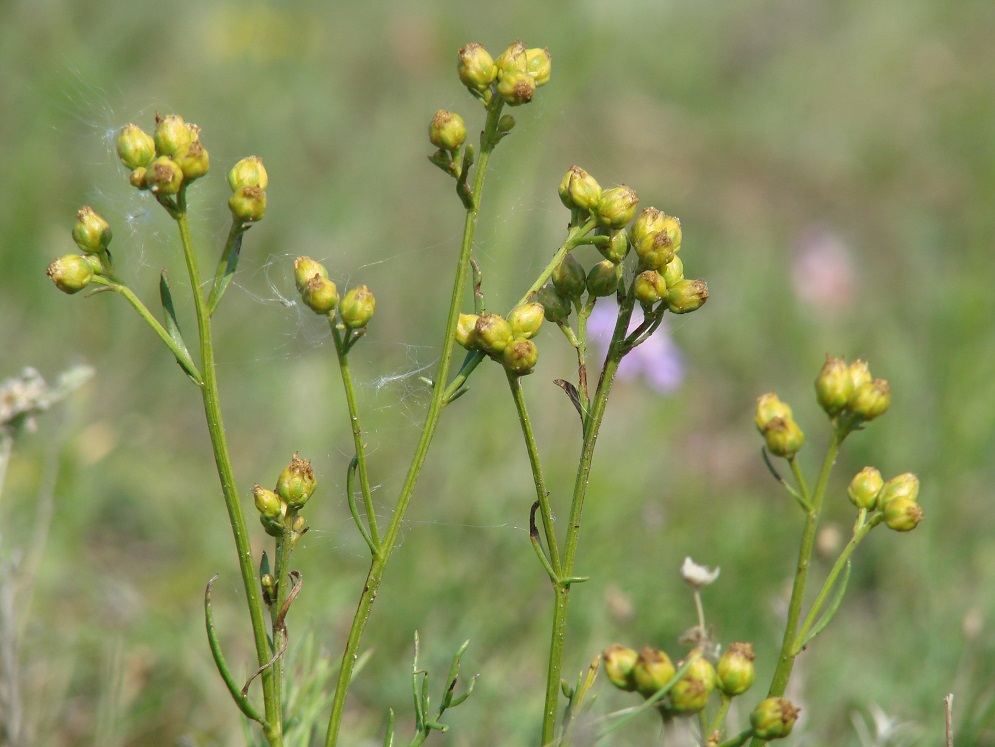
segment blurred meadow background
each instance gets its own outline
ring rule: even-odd
[[[248,627],[230,535],[196,391],[122,298],[62,296],[43,275],[47,262],[75,249],[69,233],[78,207],[91,205],[111,221],[118,270],[152,306],[159,269],[167,267],[188,328],[179,246],[163,210],[130,188],[112,150],[115,131],[131,120],[149,129],[158,110],[201,124],[213,171],[191,194],[195,238],[208,268],[228,232],[226,170],[243,155],[262,155],[271,179],[267,217],[246,236],[238,279],[215,317],[227,429],[247,507],[252,482],[271,483],[295,450],[313,460],[321,484],[307,511],[313,528],[294,557],[307,582],[290,619],[291,642],[338,659],[368,563],[342,494],[351,449],[333,348],[320,322],[293,300],[290,260],[304,253],[324,261],[340,286],[367,283],[377,295],[377,316],[354,354],[380,501],[392,506],[429,397],[418,376],[432,376],[463,219],[450,180],[427,162],[427,121],[442,106],[460,112],[474,134],[483,118],[455,76],[456,48],[479,40],[495,55],[514,39],[551,49],[554,73],[491,162],[477,249],[490,305],[503,309],[516,300],[562,240],[568,216],[555,191],[568,166],[580,164],[604,185],[629,184],[643,200],[683,219],[685,272],[708,281],[711,299],[697,315],[669,320],[673,376],[663,382],[642,375],[618,383],[599,444],[577,570],[592,580],[574,589],[565,670],[572,678],[608,643],[654,644],[680,655],[676,637],[694,622],[693,602],[677,573],[685,554],[723,571],[703,600],[719,641],[752,640],[759,656],[757,702],[771,673],[802,515],[764,469],[753,421],[754,398],[773,389],[792,404],[808,439],[802,461],[814,471],[829,433],[811,387],[826,353],[864,358],[894,389],[891,411],[848,441],[837,467],[821,546],[831,555],[855,517],[844,486],[863,465],[920,474],[926,522],[907,537],[880,529],[860,548],[841,615],[799,660],[792,695],[803,709],[793,745],[937,745],[943,741],[943,695],[953,691],[957,747],[995,744],[995,260],[995,4],[983,0],[843,2],[506,2],[493,5],[287,2],[137,3],[8,0],[0,12],[0,379],[33,365],[48,379],[81,360],[97,371],[90,384],[17,443],[0,505],[5,672],[16,674],[24,727],[35,745],[231,745],[244,743],[237,712],[212,666],[203,630],[202,591],[211,574],[222,574],[213,594],[229,662],[248,667]],[[380,744],[388,706],[397,710],[401,735],[409,729],[411,646],[416,628],[437,689],[454,650],[469,637],[464,673],[481,672],[474,697],[449,716],[445,745],[534,745],[538,731],[551,611],[549,584],[527,541],[532,481],[501,371],[487,364],[473,377],[470,393],[446,412],[364,641],[374,652],[351,690],[344,744]],[[549,328],[538,338],[542,361],[526,384],[555,506],[565,513],[578,445],[575,413],[550,380],[574,375],[566,346]],[[649,716],[602,743],[652,744],[658,725]],[[635,703],[601,680],[596,715]],[[26,579],[11,560],[40,552],[36,574]],[[251,515],[257,549],[265,536]]]

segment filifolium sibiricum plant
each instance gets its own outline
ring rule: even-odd
[[[921,521],[915,477],[906,473],[887,482],[871,467],[855,476],[848,491],[857,511],[852,537],[807,609],[803,606],[815,538],[833,464],[844,439],[884,412],[890,399],[886,382],[871,377],[866,364],[829,360],[817,379],[817,398],[830,419],[829,448],[814,484],[805,478],[795,458],[805,439],[788,406],[771,394],[760,399],[755,420],[765,441],[764,459],[805,516],[795,582],[774,677],[765,696],[757,696],[747,727],[733,731],[726,722],[731,700],[748,694],[754,678],[754,651],[748,642],[722,646],[706,624],[699,590],[718,575],[688,560],[683,572],[697,600],[698,623],[681,639],[688,648],[676,664],[660,648],[611,645],[570,685],[562,672],[570,597],[586,578],[577,572],[582,520],[597,440],[620,362],[658,330],[666,314],[690,314],[709,298],[705,282],[685,276],[680,220],[654,207],[639,209],[637,193],[627,185],[604,188],[583,168],[572,166],[559,184],[558,194],[570,217],[565,237],[515,303],[489,308],[479,267],[474,260],[474,240],[490,159],[515,130],[513,111],[529,103],[550,79],[551,54],[514,42],[495,59],[479,44],[468,44],[457,52],[457,73],[484,120],[478,143],[469,143],[463,118],[453,111],[438,110],[429,123],[430,162],[451,179],[464,219],[462,239],[454,257],[449,306],[421,434],[391,511],[383,516],[375,505],[362,418],[349,357],[375,319],[375,293],[362,283],[341,293],[325,265],[305,256],[294,260],[293,273],[302,303],[329,323],[350,425],[353,457],[328,468],[344,470],[347,505],[369,552],[369,573],[356,580],[358,599],[333,688],[323,696],[330,704],[323,744],[338,744],[351,683],[364,650],[364,632],[438,425],[449,408],[473,409],[466,383],[480,365],[501,366],[517,416],[535,487],[529,535],[538,571],[548,576],[552,614],[541,722],[535,744],[567,744],[603,663],[610,684],[643,697],[641,708],[603,717],[598,728],[604,736],[639,711],[655,712],[665,724],[696,715],[699,743],[726,747],[781,738],[789,735],[799,710],[783,698],[795,659],[839,609],[854,548],[879,524],[907,532]],[[87,288],[121,295],[168,348],[202,399],[252,628],[254,662],[233,668],[225,659],[213,621],[210,581],[204,599],[210,653],[235,704],[269,745],[313,743],[314,719],[291,711],[293,682],[288,682],[289,619],[303,586],[292,555],[309,527],[305,511],[317,487],[311,463],[296,454],[274,481],[259,475],[236,479],[226,440],[216,374],[211,322],[237,269],[245,232],[266,213],[267,173],[259,157],[244,158],[229,170],[231,227],[208,277],[199,269],[207,256],[195,247],[189,224],[188,195],[211,165],[199,128],[174,115],[157,116],[151,135],[133,123],[122,129],[116,147],[131,184],[157,202],[175,222],[196,320],[194,340],[179,325],[165,271],[159,282],[161,314],[157,317],[117,273],[109,249],[112,227],[90,206],[80,210],[72,235],[81,251],[53,261],[47,272],[58,288],[71,295]],[[576,370],[555,382],[563,391],[580,444],[573,485],[548,486],[524,394],[540,361],[540,347],[565,344],[575,352]],[[456,652],[438,703],[431,705],[428,674],[419,668],[415,648],[413,746],[446,727],[442,716],[472,694],[474,679],[460,685],[465,642]],[[609,306],[617,317],[602,366],[588,356],[588,320],[597,305]],[[273,543],[265,549],[251,546],[244,506],[255,513]],[[575,248],[593,245],[604,259],[588,267],[575,257]],[[787,460],[789,479],[776,472],[771,457]],[[383,744],[398,744],[391,714]],[[252,477],[275,486],[246,488]]]

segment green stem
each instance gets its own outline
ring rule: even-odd
[[[808,573],[814,549],[820,515],[830,475],[845,434],[839,429],[833,431],[814,492],[810,499],[795,457],[788,460],[802,491],[802,495],[808,507],[798,558],[783,640],[777,666],[771,682],[768,697],[784,696],[797,654],[795,650]],[[766,741],[755,736],[751,742],[751,747],[758,747]]]
[[[334,315],[330,315],[329,320],[338,359],[340,373],[345,392],[359,475],[370,540],[374,546],[379,547],[380,540],[368,474],[365,446],[348,358],[348,346],[335,322]]]
[[[221,412],[209,316],[203,293],[190,233],[186,210],[185,190],[181,190],[178,201],[178,209],[174,218],[178,227],[195,307],[200,348],[203,403],[214,456],[238,556],[238,561],[251,622],[258,664],[261,668],[270,658],[270,650],[263,610],[264,608],[253,562],[252,551],[229,454]],[[271,747],[282,747],[282,724],[279,719],[279,705],[276,700],[277,689],[273,667],[268,667],[262,674],[266,726],[264,730]]]
[[[507,370],[507,377],[515,404],[527,450],[534,481],[548,552],[549,562],[557,578],[560,576],[560,564],[557,543],[552,521],[552,515],[548,492],[545,486],[538,450],[524,398],[520,377]]]
[[[834,564],[825,581],[796,637],[795,654],[800,653],[798,649],[800,644],[804,642],[817,619],[826,600],[833,589],[839,577],[856,548],[871,530],[885,519],[883,515],[879,513],[870,520],[860,524]]]
[[[583,442],[566,533],[565,549],[562,564],[562,575],[566,578],[572,577],[579,540],[581,520],[597,438],[617,369],[624,353],[624,341],[633,309],[634,302],[630,292],[623,298],[620,304],[618,317],[606,360],[590,410],[584,424]],[[570,588],[570,583],[561,583],[554,588],[555,602],[548,667],[542,730],[542,745],[553,741],[555,734],[556,715],[560,686]]]
[[[455,332],[464,294],[466,277],[472,250],[487,165],[494,146],[501,105],[496,103],[488,112],[473,184],[471,207],[467,207],[460,254],[457,262],[453,287],[438,371],[434,381],[432,396],[421,435],[380,548],[380,553],[374,557],[352,623],[341,663],[325,741],[326,747],[331,747],[337,743],[348,688],[369,614],[397,539],[403,519],[425,460],[449,390],[446,385],[455,344]]]

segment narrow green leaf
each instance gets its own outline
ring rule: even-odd
[[[852,567],[852,563],[848,560],[842,577],[838,583],[836,592],[825,612],[813,626],[811,630],[805,638],[797,648],[796,654],[802,650],[820,633],[827,627],[838,611],[844,597],[850,576]]]
[[[207,302],[208,315],[213,315],[223,296],[237,268],[245,229],[236,231],[233,229],[234,236],[232,236],[220,260],[213,287]]]
[[[164,314],[164,329],[175,344],[179,353],[174,351],[174,356],[185,373],[197,383],[200,383],[200,374],[193,362],[181,333],[177,320],[169,286],[166,270],[163,269],[160,276],[159,292]]]

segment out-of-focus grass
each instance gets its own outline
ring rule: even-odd
[[[920,727],[922,744],[942,738],[942,695],[954,690],[959,744],[995,744],[991,723],[995,557],[991,455],[995,446],[995,343],[992,296],[995,176],[994,6],[985,2],[788,3],[503,3],[492,7],[178,2],[165,6],[8,2],[0,12],[0,284],[0,376],[31,363],[49,375],[81,356],[98,369],[60,469],[57,509],[22,651],[40,743],[88,744],[100,721],[107,744],[237,744],[239,723],[207,656],[200,605],[203,583],[218,570],[218,617],[230,660],[248,662],[245,619],[228,532],[195,393],[154,339],[116,297],[63,298],[42,274],[51,257],[73,250],[69,230],[76,208],[90,203],[113,222],[115,261],[150,300],[161,266],[182,286],[177,247],[165,218],[128,188],[107,139],[116,127],[172,110],[202,125],[215,170],[194,195],[196,238],[207,257],[226,232],[224,169],[244,154],[263,155],[271,175],[268,217],[246,237],[240,279],[217,316],[226,420],[241,483],[269,482],[295,449],[314,459],[323,486],[309,511],[314,529],[296,559],[307,580],[290,632],[313,626],[319,644],[338,654],[367,564],[341,495],[349,450],[333,358],[312,318],[278,299],[290,295],[288,260],[305,253],[326,260],[337,281],[369,284],[378,296],[377,319],[355,354],[381,500],[390,506],[427,399],[415,374],[431,372],[462,217],[448,181],[425,162],[427,120],[440,105],[478,116],[452,72],[456,47],[477,39],[496,52],[515,37],[552,49],[555,73],[497,154],[486,193],[478,253],[492,306],[509,305],[559,242],[567,218],[554,192],[564,169],[578,162],[605,184],[626,182],[648,203],[682,216],[687,271],[710,282],[709,305],[669,328],[687,356],[688,381],[675,397],[621,383],[599,447],[578,570],[593,580],[575,589],[566,672],[578,671],[607,643],[674,645],[694,613],[675,573],[685,554],[724,570],[705,596],[709,616],[721,640],[753,640],[768,676],[800,518],[761,465],[750,411],[756,394],[775,388],[792,402],[809,436],[807,463],[813,466],[825,435],[809,386],[825,352],[865,357],[894,387],[892,412],[847,444],[828,515],[845,532],[853,517],[841,491],[850,473],[871,462],[889,474],[917,470],[928,521],[909,537],[879,531],[860,552],[840,618],[798,662],[802,726],[816,744],[858,744],[850,713],[873,706]],[[475,697],[452,714],[447,744],[525,744],[535,740],[551,599],[526,537],[531,481],[498,371],[485,369],[445,419],[365,641],[376,649],[349,702],[349,744],[377,736],[388,705],[407,716],[411,631],[421,630],[424,663],[440,673],[462,639],[473,639],[464,667],[482,673]],[[543,362],[526,384],[559,512],[565,511],[576,415],[548,382],[572,369],[559,341],[548,331],[540,339]],[[855,271],[849,289],[817,304],[801,298],[792,270],[808,238],[841,245]],[[26,536],[47,430],[21,447],[4,496],[4,540]],[[612,743],[646,744],[656,726],[646,722]],[[601,684],[600,712],[632,704]]]

